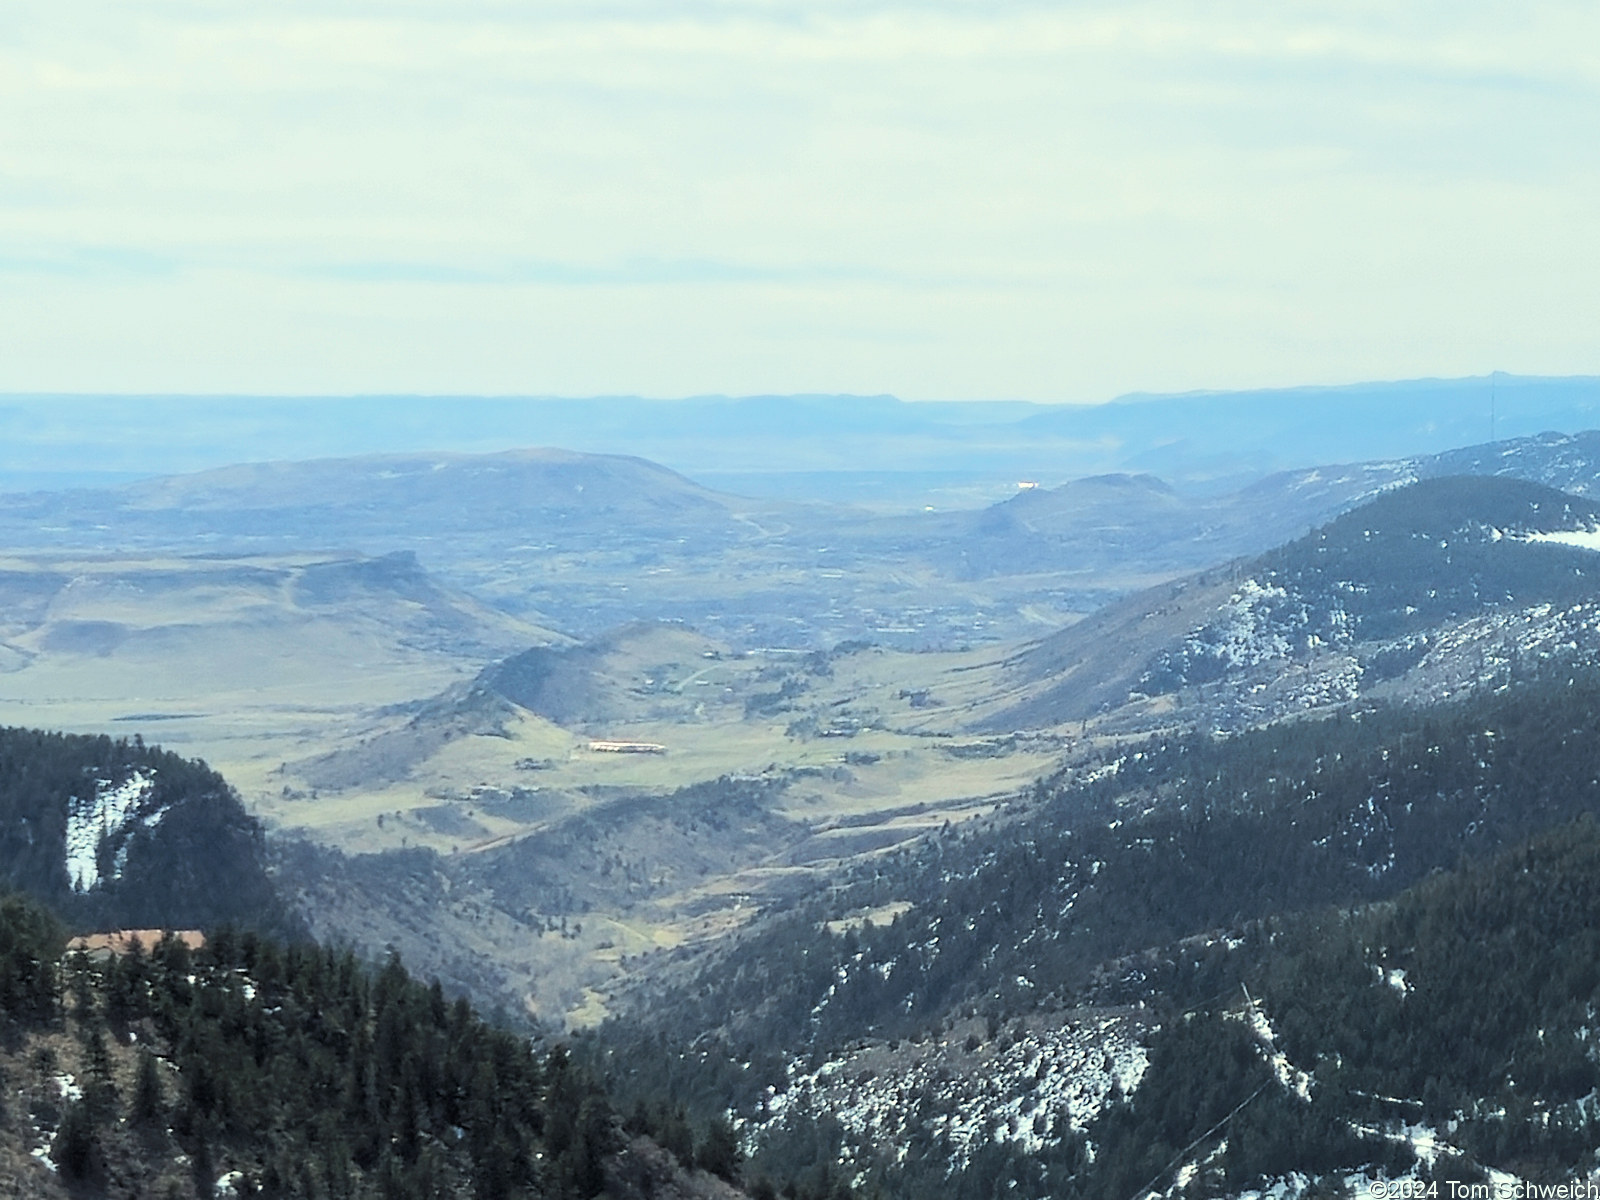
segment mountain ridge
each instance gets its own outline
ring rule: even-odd
[[[1538,484],[1494,476],[1445,476],[1389,490],[1283,547],[1144,592],[1019,651],[1011,661],[1019,678],[1032,683],[1060,677],[1023,703],[988,720],[993,729],[1087,719],[1126,702],[1129,696],[1181,698],[1189,705],[1208,703],[1204,689],[1225,686],[1233,696],[1283,685],[1288,674],[1299,670],[1298,691],[1264,699],[1265,712],[1348,700],[1362,692],[1361,678],[1379,657],[1413,641],[1419,661],[1438,630],[1500,610],[1565,610],[1592,600],[1600,559],[1582,548],[1534,540],[1532,534],[1580,533],[1600,525],[1600,504]],[[1393,653],[1377,672],[1389,679],[1400,673]]]

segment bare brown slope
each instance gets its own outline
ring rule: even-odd
[[[1155,648],[1178,642],[1229,596],[1235,577],[1232,568],[1223,568],[1151,588],[1107,607],[1076,624],[1019,648],[1004,664],[1009,687],[1026,697],[979,722],[978,728],[993,731],[1050,727],[1069,722],[1086,720],[1127,703]]]

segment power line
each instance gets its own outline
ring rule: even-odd
[[[1152,1190],[1168,1172],[1181,1163],[1190,1152],[1218,1132],[1235,1116],[1260,1095],[1273,1080],[1269,1080],[1263,1083],[1218,1122],[1187,1145],[1182,1150],[1142,1187],[1135,1192],[1129,1200],[1140,1200]]]

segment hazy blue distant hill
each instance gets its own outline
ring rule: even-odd
[[[1176,485],[1155,475],[1114,472],[1019,490],[1012,480],[1001,502],[953,510],[874,514],[843,502],[871,484],[888,500],[909,485],[906,473],[836,473],[806,478],[832,487],[833,504],[750,499],[707,487],[663,466],[638,457],[535,448],[478,455],[451,452],[246,464],[98,489],[0,495],[0,547],[26,553],[311,554],[339,559],[410,552],[426,570],[494,605],[584,639],[635,620],[684,620],[729,645],[819,648],[854,639],[908,648],[946,647],[1035,636],[1142,588],[1281,544],[1390,489],[1445,475],[1507,476],[1592,496],[1600,486],[1600,432],[1514,438],[1423,456],[1284,470],[1234,489]]]
[[[13,396],[0,398],[0,488],[12,490],[122,482],[132,477],[195,471],[234,462],[441,451],[482,453],[536,445],[645,457],[727,490],[795,498],[838,499],[840,474],[897,477],[897,494],[862,493],[877,502],[910,506],[940,495],[998,495],[1019,478],[1053,484],[1092,474],[1152,472],[1177,483],[1242,482],[1275,471],[1316,464],[1431,454],[1469,443],[1600,426],[1600,378],[1488,377],[1121,398],[1108,404],[917,403],[886,396],[695,397],[691,399],[365,396],[351,397]]]
[[[469,532],[509,531],[519,539],[591,540],[596,544],[645,533],[726,535],[737,523],[727,508],[728,500],[657,464],[630,457],[532,449],[486,455],[446,453],[250,463],[130,483],[115,489],[30,493],[0,502],[0,528],[8,545],[49,549],[184,545],[214,548],[219,541],[244,549],[364,544],[415,546]]]
[[[1502,376],[1191,394],[1176,396],[1127,396],[1102,406],[1040,413],[1020,421],[1018,427],[1044,437],[1066,435],[1117,442],[1123,469],[1154,472],[1173,479],[1248,474],[1308,465],[1434,454],[1460,446],[1535,435],[1547,431],[1572,432],[1600,424],[1600,379]]]

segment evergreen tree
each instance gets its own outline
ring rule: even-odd
[[[70,1100],[65,1107],[51,1150],[52,1158],[65,1178],[76,1181],[93,1181],[99,1178],[103,1169],[102,1152],[93,1116],[87,1104],[80,1100]]]
[[[740,1161],[742,1157],[737,1136],[731,1124],[724,1118],[719,1117],[710,1123],[695,1153],[696,1164],[701,1168],[732,1183],[736,1180]]]
[[[146,1048],[140,1048],[138,1055],[138,1064],[131,1110],[134,1119],[142,1123],[150,1123],[159,1120],[164,1111],[165,1101],[156,1057]]]

